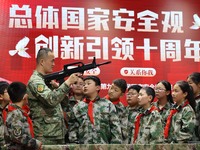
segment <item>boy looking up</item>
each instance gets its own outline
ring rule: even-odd
[[[103,98],[99,98],[99,94],[101,83],[101,82],[99,78],[95,76],[89,76],[84,79],[84,85],[83,89],[85,97],[83,101],[81,101],[74,106],[73,109],[70,120],[69,121],[69,139],[70,143],[85,144],[121,144],[121,134],[119,120],[116,114],[116,110],[113,104],[109,101]]]

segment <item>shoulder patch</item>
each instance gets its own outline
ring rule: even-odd
[[[39,92],[43,92],[44,90],[44,85],[43,84],[39,84],[38,86],[37,84],[37,91]]]
[[[22,135],[22,128],[19,126],[15,126],[13,130],[13,133],[15,137],[18,137]]]

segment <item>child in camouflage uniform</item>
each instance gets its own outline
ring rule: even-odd
[[[195,130],[195,139],[193,140],[198,141],[200,141],[200,72],[195,72],[191,74],[187,77],[187,81],[192,88],[193,88],[193,92],[196,103],[195,111],[196,115]]]
[[[163,128],[166,124],[166,121],[169,111],[171,108],[173,104],[173,101],[171,93],[171,85],[168,81],[164,80],[162,80],[158,82],[155,87],[155,95],[157,99],[157,101],[154,101],[152,104],[158,108],[158,110],[160,113],[162,117]]]
[[[121,140],[122,140],[119,120],[116,114],[116,110],[114,105],[109,101],[105,99],[99,97],[98,92],[99,94],[101,83],[99,78],[95,76],[89,76],[84,79],[84,86],[83,88],[85,97],[83,101],[81,101],[75,105],[68,124],[69,124],[69,139],[70,143],[85,144],[121,144]]]
[[[83,89],[84,82],[82,77],[80,77],[79,76],[78,81],[71,85],[71,94],[70,92],[69,96],[65,97],[68,99],[62,101],[62,107],[63,111],[66,113],[66,121],[67,123],[71,114],[71,112],[74,106],[75,105],[79,102],[83,100],[84,96]]]
[[[128,132],[127,129],[128,118],[126,109],[124,105],[122,103],[120,99],[120,97],[124,96],[125,93],[127,88],[127,84],[125,80],[123,79],[115,79],[112,83],[112,84],[108,91],[108,95],[105,96],[105,98],[111,101],[115,106],[117,113],[118,118],[119,116],[121,130],[122,132],[122,137],[123,143],[127,143]]]
[[[22,107],[28,103],[28,96],[26,93],[26,85],[20,82],[14,82],[9,85],[8,89],[8,93],[12,102],[5,108],[3,112],[3,116],[6,122],[5,121],[6,129],[5,137],[6,143],[10,144],[8,149],[23,150],[28,149],[32,149],[36,150],[41,148],[42,143],[34,138],[33,130],[32,121],[28,115],[22,108]]]
[[[151,105],[151,103],[154,99],[155,95],[155,90],[150,87],[144,87],[139,91],[138,104],[142,107],[140,111],[140,112],[136,117],[134,124],[133,131],[133,135],[130,140],[129,143],[142,144],[149,144],[162,143],[164,140],[163,133],[163,129],[161,116],[156,107]]]
[[[5,128],[3,120],[3,115],[2,117],[3,110],[8,104],[10,100],[7,90],[7,89],[9,85],[6,81],[0,81],[0,147],[3,149],[4,146],[6,146],[5,144],[4,133],[4,128]]]
[[[67,95],[66,97],[61,103],[64,114],[65,124],[66,122],[66,126],[68,129],[68,122],[72,112],[73,107],[79,102],[83,100],[84,96],[83,90],[84,80],[83,82],[83,77],[80,76],[78,79],[78,81],[72,84],[71,87],[71,91],[68,97]],[[65,142],[68,143],[69,143],[68,134],[68,130],[65,137]]]
[[[179,143],[192,141],[194,133],[195,123],[195,111],[194,113],[195,107],[195,102],[192,89],[186,81],[177,81],[173,88],[172,95],[175,104],[171,110],[170,109],[169,115],[167,118],[166,126],[165,126],[164,130],[164,134],[166,142],[171,143]]]
[[[128,90],[127,95],[126,93],[126,98],[128,105],[126,108],[127,109],[128,117],[127,131],[132,131],[133,126],[135,119],[136,116],[139,112],[140,106],[138,104],[138,100],[139,92],[142,87],[139,85],[133,85],[129,87]],[[129,136],[132,136],[131,132],[127,132],[129,133],[128,135],[128,139],[132,138]]]

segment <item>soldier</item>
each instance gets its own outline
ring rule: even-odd
[[[20,82],[14,82],[9,85],[8,89],[8,93],[12,102],[12,103],[7,106],[4,110],[3,112],[3,116],[6,121],[5,123],[6,127],[5,137],[6,143],[10,144],[8,149],[14,149],[18,150],[31,149],[36,150],[41,148],[42,143],[34,138],[33,128],[32,121],[27,113],[21,108],[28,103],[28,96],[26,93],[26,85]]]
[[[122,137],[123,143],[126,143],[128,135],[127,128],[128,119],[127,112],[125,107],[122,103],[120,99],[120,97],[124,96],[125,92],[126,92],[127,84],[125,80],[123,79],[115,79],[112,83],[112,84],[109,89],[108,91],[108,95],[105,96],[105,98],[111,101],[115,106],[117,112],[117,116],[119,117],[122,134]]]
[[[162,117],[163,127],[166,125],[166,121],[169,111],[171,108],[174,102],[173,101],[171,93],[171,85],[168,81],[164,80],[159,81],[156,85],[155,90],[155,94],[157,95],[155,95],[157,99],[157,101],[154,101],[152,104],[158,108],[158,110],[160,113]]]
[[[3,150],[4,145],[5,147],[4,131],[5,126],[4,125],[3,117],[2,112],[3,114],[3,109],[7,106],[10,100],[7,90],[7,89],[9,85],[9,83],[5,81],[0,81],[0,146]]]
[[[164,135],[166,142],[171,143],[180,143],[192,141],[194,135],[195,121],[195,102],[192,89],[186,81],[177,81],[173,88],[172,95],[175,104],[171,110],[167,119],[166,125],[164,129]]]
[[[127,110],[128,116],[128,120],[127,127],[128,135],[127,140],[131,138],[132,134],[128,131],[132,131],[133,125],[134,124],[136,115],[139,113],[140,105],[139,107],[138,100],[139,92],[142,87],[139,85],[133,85],[128,88],[128,92],[126,94],[126,98],[128,105],[126,108]],[[127,143],[131,143],[129,142],[127,141]]]
[[[139,99],[138,103],[142,108],[136,117],[134,124],[133,131],[133,136],[131,136],[130,143],[139,144],[151,144],[162,143],[164,140],[163,133],[163,129],[161,116],[156,107],[151,105],[151,103],[154,99],[155,95],[155,90],[150,87],[144,87],[140,89],[138,99]]]
[[[84,79],[84,93],[85,97],[83,101],[81,101],[73,107],[73,111],[68,124],[69,124],[69,137],[70,143],[85,144],[121,144],[121,140],[122,140],[119,120],[116,114],[116,110],[113,104],[109,101],[105,99],[99,97],[98,92],[99,94],[101,83],[99,78],[95,76],[89,76]]]
[[[200,72],[195,72],[191,74],[187,77],[187,81],[189,85],[193,88],[193,93],[196,103],[195,111],[196,115],[195,130],[195,139],[193,140],[200,141]]]
[[[78,77],[82,74],[77,73],[70,75],[68,79],[58,87],[56,83],[52,81],[51,84],[54,89],[52,89],[45,84],[44,79],[44,75],[51,73],[53,68],[55,64],[55,58],[52,50],[48,48],[43,48],[38,51],[36,61],[37,65],[35,70],[30,78],[28,82],[27,88],[27,92],[29,96],[30,115],[31,115],[33,121],[35,137],[43,143],[48,145],[55,144],[64,144],[65,142],[64,138],[66,131],[64,120],[63,112],[61,106],[61,102],[65,97],[69,91],[71,84],[77,81]]]

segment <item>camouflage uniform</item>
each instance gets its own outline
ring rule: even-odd
[[[2,113],[3,110],[0,105],[0,147],[2,148],[5,144],[4,134],[4,130],[5,126],[4,125]]]
[[[33,122],[34,132],[35,136],[38,140],[42,141],[43,144],[63,144],[64,142],[64,138],[66,131],[63,114],[60,102],[64,99],[69,90],[69,87],[64,83],[58,88],[53,90],[53,91],[47,87],[44,81],[44,76],[36,71],[35,70],[29,81],[27,87],[27,93],[29,96],[30,115],[31,115]]]
[[[178,105],[174,105],[172,109],[178,109],[178,112],[173,115],[172,118],[169,133],[168,139],[167,137],[166,142],[170,143],[187,142],[191,141],[194,135],[195,121],[195,113],[191,106],[190,105],[186,105],[186,106],[182,108],[182,105],[176,106]]]
[[[195,98],[196,104],[195,110],[196,114],[195,128],[195,132],[193,133],[195,133],[194,138],[193,140],[198,141],[200,141],[200,96],[199,96]]]
[[[153,102],[152,105],[156,106],[158,108],[158,112],[159,111],[162,118],[163,127],[165,127],[167,118],[169,114],[169,111],[173,105],[172,103],[168,102],[166,104],[161,110],[159,107],[159,101],[155,101],[157,102]]]
[[[75,99],[75,98],[74,96],[70,96],[70,98],[66,97],[61,103],[61,104],[64,114],[65,121],[67,130],[66,133],[65,139],[65,143],[69,143],[68,134],[68,122],[72,112],[74,105],[76,105],[79,101]]]
[[[76,105],[73,107],[73,111],[69,121],[69,139],[71,143],[88,144],[107,144],[111,143],[116,144],[121,144],[121,140],[122,140],[120,127],[119,120],[116,114],[116,110],[113,104],[109,101],[105,99],[98,97],[97,97],[95,102],[93,103],[93,107],[94,125],[91,123],[88,114],[88,103],[81,101]]]
[[[130,139],[132,135],[130,131],[134,130],[133,129],[134,124],[136,115],[140,112],[139,111],[140,107],[139,106],[137,107],[132,107],[128,106],[126,107],[128,116],[127,130],[128,132],[127,142],[126,143],[130,144],[132,143],[128,143],[128,139]]]
[[[65,104],[63,103],[61,103],[63,111],[66,112],[66,117],[67,121],[66,119],[67,123],[69,119],[71,115],[71,113],[72,111],[74,106],[80,101],[76,100],[74,96],[70,96],[70,98],[65,99]]]
[[[127,123],[128,125],[128,114],[125,106],[120,102],[119,103],[115,105],[116,111],[117,111],[117,115],[119,118],[120,123],[121,127],[122,137],[123,142],[121,143],[125,143],[124,144],[128,142],[127,140],[128,136]]]
[[[15,108],[15,110],[11,111],[7,111],[7,107],[6,108],[7,113],[6,120],[6,128],[5,137],[6,143],[10,144],[9,145],[9,149],[21,150],[28,149],[39,149],[41,142],[33,138],[32,137],[30,131],[29,125],[27,121],[27,119],[23,114],[23,110],[18,106],[12,103],[13,104],[9,104]]]
[[[135,144],[151,144],[160,143],[164,142],[164,138],[162,121],[160,113],[159,114],[158,110],[153,110],[155,111],[150,112],[151,107],[146,110],[142,109],[140,109],[140,113],[137,115],[142,114],[144,114],[140,121],[140,125],[138,134],[137,138],[135,142]],[[130,138],[129,143],[133,143],[134,137],[135,125],[133,128],[131,139]]]

